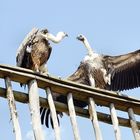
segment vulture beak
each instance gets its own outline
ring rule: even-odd
[[[66,32],[65,36],[68,37],[68,34]]]
[[[80,35],[75,38],[81,41],[85,41],[84,40],[83,36]]]

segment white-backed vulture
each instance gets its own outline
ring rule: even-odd
[[[81,35],[80,35],[76,38],[79,40],[83,43],[88,53],[80,64],[77,70],[70,76],[66,79],[68,80],[86,85],[87,85],[98,88],[110,90],[115,91],[120,91],[132,89],[140,86],[140,50],[135,51],[127,54],[117,56],[113,56],[98,54],[94,52],[89,44],[89,43],[85,36]],[[49,126],[49,119],[50,111],[49,109],[41,108],[41,121],[43,125],[45,123],[48,128]],[[86,107],[87,103],[80,101],[74,99],[74,105],[80,107]],[[56,97],[53,99],[67,104],[67,98],[61,95]],[[51,116],[50,117],[50,121],[53,128],[53,126]],[[61,114],[62,117],[62,113],[58,112],[56,113]],[[58,121],[59,123],[59,118]]]

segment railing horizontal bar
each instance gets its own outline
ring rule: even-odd
[[[21,92],[17,91],[13,91],[14,95],[16,101],[23,103],[27,103],[29,102],[28,99],[28,94]],[[112,124],[111,120],[111,116],[107,114],[103,113],[97,112],[98,120],[109,124]],[[87,109],[83,109],[78,107],[75,107],[76,114],[79,116],[86,117],[84,118],[89,118],[89,113]],[[66,105],[63,103],[55,102],[56,109],[59,111],[61,111],[67,113],[68,113],[68,110],[67,105]],[[132,128],[131,127],[129,119],[121,118],[123,117],[118,117],[119,125],[121,126],[128,127]],[[49,107],[48,102],[45,98],[40,97],[40,105],[43,107],[49,108],[47,107]],[[4,88],[0,88],[0,97],[6,98],[6,89]],[[139,128],[140,130],[140,122],[136,122]]]
[[[44,89],[47,87],[45,86],[50,86],[52,91],[58,93],[66,95],[68,93],[73,93],[73,97],[76,99],[81,100],[87,102],[89,97],[93,97],[96,103],[96,104],[109,107],[109,106],[111,102],[115,103],[115,105],[116,109],[124,111],[128,112],[127,111],[129,107],[135,108],[134,109],[135,114],[140,114],[140,100],[130,97],[123,96],[118,95],[114,92],[93,88],[91,88],[91,87],[79,84],[73,82],[60,79],[37,74],[30,70],[28,70],[16,67],[12,67],[3,65],[0,65],[0,78],[4,78],[6,76],[10,76],[11,79],[16,82],[26,83],[33,78],[34,78],[37,80],[38,84],[39,87]]]
[[[5,74],[10,76],[12,81],[23,83],[25,84],[26,83],[31,79],[36,78],[38,81],[39,82],[38,85],[40,88],[44,88],[45,90],[46,86],[46,82],[50,82],[51,85],[51,82],[57,82],[65,85],[69,85],[77,87],[84,89],[86,89],[90,91],[97,92],[105,94],[112,96],[116,96],[122,98],[126,99],[130,98],[130,100],[135,101],[140,101],[140,100],[137,99],[133,97],[128,96],[123,94],[119,96],[118,95],[118,93],[112,91],[108,91],[103,89],[95,88],[88,86],[80,84],[70,81],[56,77],[52,76],[47,76],[40,74],[38,74],[31,70],[19,67],[13,66],[4,65],[0,64],[0,78],[4,78],[5,76]],[[19,77],[21,76],[23,75],[23,77]],[[45,83],[45,87],[44,85]]]

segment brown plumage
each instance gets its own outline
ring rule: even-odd
[[[116,91],[120,91],[127,90],[139,87],[140,85],[140,50],[135,51],[127,54],[116,56],[101,55],[94,52],[93,51],[88,42],[86,38],[82,35],[80,35],[79,37],[78,35],[78,40],[82,41],[87,49],[88,51],[88,55],[84,58],[83,62],[86,66],[87,64],[89,65],[88,70],[89,71],[88,74],[86,69],[86,72],[89,78],[89,83],[94,82],[94,87]]]
[[[40,31],[39,30],[33,34],[25,45],[18,49],[17,55],[16,58],[17,66],[33,70],[37,72],[41,72],[41,71],[40,67],[45,64],[48,60],[50,56],[52,48],[51,47],[47,39],[42,35],[45,35],[49,32],[47,31],[49,30],[45,29]]]
[[[88,42],[86,38],[82,35],[80,35],[79,37],[78,35],[78,40],[82,41],[87,49],[88,50],[88,54],[86,56],[80,64],[77,70],[70,76],[66,79],[68,80],[82,84],[103,89],[111,90],[116,91],[120,91],[132,89],[140,86],[140,50],[135,51],[127,54],[116,56],[101,55],[94,52],[93,51]],[[42,113],[42,109],[41,108],[41,115],[42,125],[44,120],[46,120],[46,126],[49,127],[48,123],[49,119],[49,115],[48,111],[49,109],[44,111],[44,113]],[[77,100],[74,99],[74,105],[80,107],[86,107],[87,103]],[[53,98],[57,101],[59,101],[67,104],[67,98],[61,95],[57,96],[56,98]],[[42,114],[45,114],[46,112],[47,114],[45,118]],[[50,119],[51,121],[51,117],[50,115]]]
[[[90,80],[89,76],[91,75],[95,81],[95,86],[93,87],[104,89],[115,91],[120,91],[127,90],[139,87],[140,85],[140,50],[138,50],[131,53],[126,54],[118,56],[112,56],[102,55],[103,62],[103,66],[106,71],[106,76],[110,75],[110,84],[106,82],[105,81],[104,79],[102,70],[99,68],[94,67],[90,66],[89,62],[88,61],[84,62],[82,61],[79,67],[75,73],[72,76],[68,77],[68,80],[74,81],[79,83],[87,85],[92,86]]]
[[[47,67],[46,69],[45,65],[50,57],[52,49],[52,47],[50,45],[49,41],[51,41],[55,43],[59,43],[63,38],[67,36],[68,35],[64,32],[57,32],[59,33],[55,36],[50,33],[49,33],[47,29],[44,29],[40,31],[38,30],[32,35],[28,41],[24,46],[20,46],[18,50],[16,58],[17,66],[34,70],[36,72],[44,73],[47,74]]]
[[[116,56],[104,56],[105,67],[107,67],[107,72],[110,73],[111,77],[111,84],[107,86],[109,90],[117,91],[121,91],[131,89],[136,88],[140,86],[140,50],[138,50],[124,55]]]
[[[88,73],[88,67],[87,69],[88,66],[83,63],[81,63],[77,70],[70,76],[66,79],[68,80],[79,83],[87,85],[90,85],[87,74],[85,73]]]
[[[32,63],[31,68],[33,70],[39,72],[39,70],[40,66],[44,65],[48,60],[50,56],[52,49],[52,48],[49,43],[45,38],[40,35],[41,36],[36,36],[36,40],[32,47],[31,56]]]

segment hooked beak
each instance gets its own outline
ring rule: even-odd
[[[68,34],[65,34],[66,37],[68,37]]]
[[[77,36],[76,39],[80,41],[84,41],[84,38],[81,38],[81,36]]]

